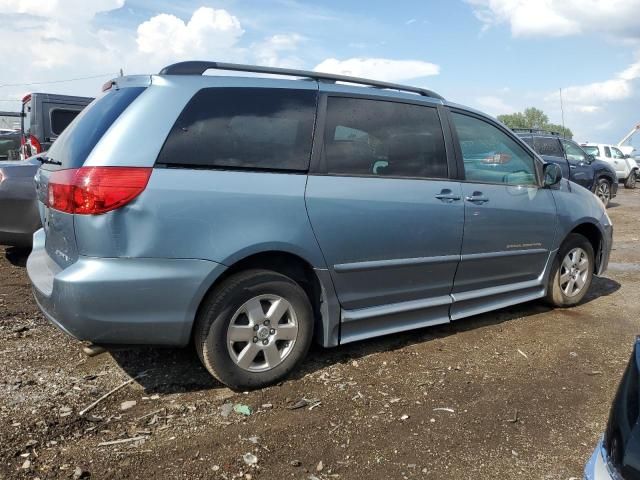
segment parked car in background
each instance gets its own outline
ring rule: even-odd
[[[593,276],[606,270],[612,242],[612,225],[601,202],[588,191],[565,180],[557,163],[544,164],[513,132],[485,114],[448,102],[430,90],[362,79],[295,70],[203,62],[185,62],[166,67],[156,76],[119,77],[55,142],[35,177],[43,228],[36,233],[27,268],[38,305],[49,320],[74,337],[99,344],[146,344],[185,345],[192,341],[206,369],[220,381],[236,389],[258,388],[281,380],[303,360],[313,338],[325,347],[447,322],[542,297],[557,308],[577,305],[589,289]],[[301,77],[309,80],[203,75],[209,68]]]
[[[21,135],[20,132],[12,131],[0,134],[0,161],[9,160],[18,160],[20,157]]]
[[[26,158],[48,150],[52,143],[81,111],[91,102],[94,98],[42,93],[32,93],[25,96],[22,100],[22,122],[21,127],[22,137],[21,141],[22,145],[21,158]]]
[[[40,218],[35,193],[34,176],[41,163],[35,158],[25,160],[0,162],[0,245],[9,245],[21,247],[31,247],[33,233],[41,227]]]
[[[564,177],[591,191],[607,206],[612,198],[616,196],[618,188],[618,178],[616,172],[608,163],[596,160],[594,156],[587,154],[576,142],[561,137],[555,133],[532,129],[513,129],[517,134],[546,161],[555,163],[561,167]]]
[[[603,437],[598,444],[585,469],[585,480],[634,480],[640,478],[640,444],[638,440],[640,433],[639,415],[640,395],[640,336],[635,341],[632,353],[612,404],[606,429]]]
[[[583,150],[597,159],[605,162],[611,165],[615,170],[619,180],[624,183],[625,188],[635,188],[637,176],[639,173],[638,165],[635,160],[628,155],[624,154],[618,147],[607,144],[599,144],[590,142],[581,144]]]

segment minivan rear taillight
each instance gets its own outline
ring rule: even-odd
[[[133,167],[82,167],[78,169],[57,170],[50,175],[48,184],[47,205],[51,208],[68,213],[81,214],[99,214],[114,210],[127,204],[145,190],[153,168]]]

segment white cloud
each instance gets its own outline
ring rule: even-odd
[[[499,24],[508,24],[514,37],[534,36],[552,36],[557,37],[585,33],[599,32],[625,38],[640,38],[640,25],[637,14],[640,10],[640,0],[466,0],[472,7],[476,16],[483,24],[483,30]]]
[[[577,111],[581,113],[594,113],[598,112],[603,109],[602,108],[602,107],[594,105],[577,105],[573,108]]]
[[[133,28],[96,28],[94,21],[97,14],[123,7],[124,0],[0,0],[0,17],[12,19],[3,24],[3,33],[6,38],[19,38],[20,48],[10,41],[0,42],[0,56],[3,60],[0,72],[0,85],[47,81],[101,75],[105,77],[75,82],[33,86],[3,87],[1,100],[20,98],[24,91],[35,89],[56,93],[83,95],[97,95],[102,83],[123,68],[125,74],[154,73],[167,64],[189,59],[210,59],[244,63],[264,63],[282,66],[300,66],[304,63],[296,55],[304,38],[297,33],[277,34],[243,47],[244,29],[239,18],[227,10],[204,7],[198,8],[185,18],[163,13],[153,16]],[[19,104],[2,101],[0,109],[17,109]]]
[[[303,36],[296,33],[291,34],[276,34],[259,43],[253,44],[251,49],[256,59],[257,63],[268,66],[294,68],[302,66],[303,61],[294,54],[298,49],[300,44],[306,39]]]
[[[71,17],[75,22],[79,19],[92,19],[98,13],[121,8],[124,4],[126,0],[46,0],[0,0],[0,11],[4,14],[23,14],[40,17],[70,20]]]
[[[633,94],[634,81],[640,77],[640,61],[632,64],[623,71],[617,74],[614,78],[584,85],[572,86],[562,90],[563,100],[571,104],[576,104],[579,111],[586,112],[592,112],[596,110],[599,104],[627,99]],[[557,95],[555,93],[548,96],[553,98]]]
[[[512,113],[516,111],[516,108],[512,106],[505,102],[502,98],[494,96],[481,96],[476,99],[474,103],[480,108],[478,109],[485,111],[493,116],[497,116],[503,114]]]
[[[339,74],[359,77],[363,77],[392,82],[412,79],[429,76],[438,75],[440,71],[440,66],[432,63],[416,60],[396,60],[381,58],[353,58],[345,60],[340,60],[333,58],[328,58],[316,66],[314,70],[319,72]]]
[[[217,52],[222,52],[236,45],[239,39],[244,33],[239,20],[225,10],[217,10],[207,7],[200,7],[192,15],[188,23],[173,15],[165,14],[159,14],[144,22],[138,26],[136,42],[140,52],[163,57],[181,57],[186,56],[194,58],[204,54],[209,58]]]

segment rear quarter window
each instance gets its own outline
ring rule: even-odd
[[[306,171],[309,165],[317,96],[316,90],[265,88],[232,88],[206,88],[197,92],[178,117],[157,159],[157,164],[192,167],[286,170],[291,171]]]
[[[86,159],[103,135],[128,106],[144,91],[146,87],[130,87],[119,89],[112,89],[89,104],[68,126],[56,140],[47,154],[53,160],[62,162],[61,169],[78,168],[82,166]]]
[[[564,153],[561,146],[560,141],[556,138],[535,137],[534,142],[534,150],[540,155],[558,157],[564,157]]]

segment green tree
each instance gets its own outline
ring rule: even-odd
[[[497,118],[499,120],[510,128],[523,128],[538,129],[556,132],[567,138],[572,138],[573,135],[570,129],[559,125],[550,123],[548,117],[543,111],[533,107],[529,107],[524,110],[524,112],[519,112],[512,114],[499,115]]]

